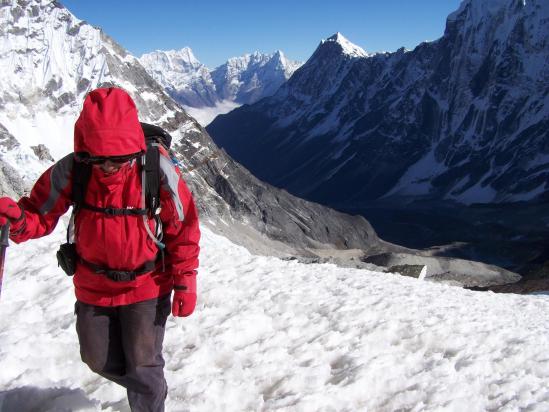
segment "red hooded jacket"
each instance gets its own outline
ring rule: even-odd
[[[160,192],[161,208],[160,216],[163,226],[163,242],[166,246],[165,271],[158,264],[156,270],[136,277],[133,281],[114,281],[101,274],[96,273],[84,264],[78,263],[74,280],[76,298],[85,303],[102,306],[125,305],[161,296],[171,292],[174,284],[186,286],[188,291],[196,291],[196,269],[198,265],[199,243],[200,234],[197,211],[191,195],[177,168],[173,165],[166,152],[161,152],[160,161],[161,188]],[[155,260],[159,249],[148,235],[142,216],[123,215],[115,216],[82,208],[75,216],[75,240],[79,256],[85,261],[114,270],[131,271],[141,267],[147,262]],[[127,93],[117,88],[96,89],[87,96],[81,113],[75,125],[74,140],[75,152],[86,152],[93,156],[117,156],[130,154],[146,150],[144,137],[137,115],[135,104]],[[12,227],[11,239],[19,243],[32,238],[38,238],[51,233],[60,218],[71,206],[72,170],[75,156],[71,153],[48,169],[35,184],[29,196],[21,198],[18,204],[23,208],[25,217]],[[141,168],[138,162],[130,161],[113,174],[106,174],[99,166],[92,166],[92,173],[87,189],[85,200],[87,204],[101,208],[142,208]],[[150,220],[149,227],[154,229],[154,221]]]

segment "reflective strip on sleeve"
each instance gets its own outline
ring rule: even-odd
[[[160,166],[161,180],[162,188],[170,192],[173,201],[178,214],[178,220],[183,222],[184,218],[184,212],[182,203],[178,193],[179,181],[180,177],[176,171],[172,162],[161,154],[160,157]]]
[[[39,210],[42,215],[46,214],[52,210],[60,196],[61,192],[68,184],[71,176],[73,165],[73,153],[71,153],[58,161],[52,168],[50,176],[50,189],[48,198]]]

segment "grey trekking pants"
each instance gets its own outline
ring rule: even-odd
[[[170,295],[166,296],[128,305],[113,307],[94,306],[77,301],[75,305],[76,327],[80,345],[81,358],[94,372],[126,388],[130,407],[133,412],[164,412],[164,402],[168,391],[163,371],[164,363],[162,352],[165,324],[171,308]]]

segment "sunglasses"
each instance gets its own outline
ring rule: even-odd
[[[100,165],[104,164],[108,161],[116,165],[121,165],[134,159],[140,156],[140,152],[132,154],[121,156],[103,156],[105,157],[97,156],[90,156],[86,153],[76,153],[75,157],[77,161],[87,164],[96,165]]]

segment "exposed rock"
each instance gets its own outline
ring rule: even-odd
[[[503,285],[495,285],[487,287],[471,288],[472,290],[483,291],[491,291],[497,293],[504,293],[527,294],[549,294],[549,276],[541,279],[531,279],[521,280],[517,282]]]
[[[387,269],[388,272],[397,273],[401,274],[402,276],[406,276],[415,278],[419,278],[421,274],[422,270],[426,267],[423,265],[395,265],[397,266],[392,266]]]
[[[30,190],[30,185],[23,180],[17,171],[13,167],[8,164],[0,157],[0,197],[7,196],[16,199],[20,198],[22,196]]]
[[[419,254],[401,253],[384,253],[362,258],[365,262],[374,264],[378,266],[392,268],[406,266],[419,267],[427,266],[426,280],[445,282],[469,287],[474,286],[479,286],[498,285],[515,282],[521,279],[520,275],[495,266],[467,260],[443,257],[423,256],[419,255],[420,251],[415,251]]]
[[[54,160],[49,151],[47,147],[43,144],[40,144],[36,146],[31,146],[31,148],[39,159],[53,162]]]
[[[0,125],[0,146],[6,151],[10,151],[16,148],[19,144],[12,134],[10,134],[8,130],[1,124]]]

